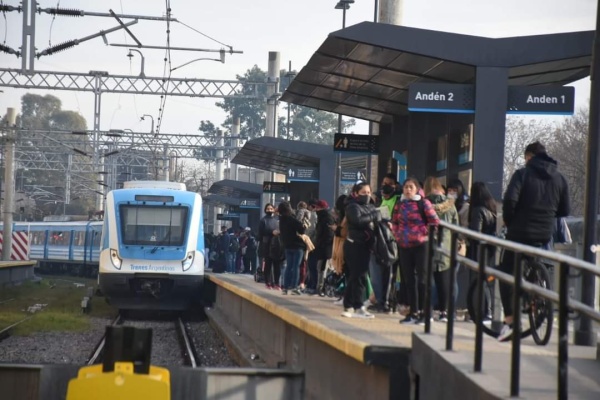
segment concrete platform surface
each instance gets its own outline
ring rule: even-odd
[[[456,322],[454,332],[454,352],[444,352],[446,324],[433,321],[431,335],[425,335],[423,326],[398,324],[403,317],[398,314],[376,314],[374,319],[345,318],[341,316],[342,306],[334,305],[332,298],[306,295],[283,295],[281,291],[267,289],[264,284],[255,282],[251,275],[209,273],[207,277],[217,285],[229,290],[276,315],[283,320],[361,362],[366,362],[364,349],[368,347],[383,347],[409,349],[413,348],[413,332],[420,338],[422,343],[450,361],[462,374],[477,375],[474,381],[501,398],[510,396],[510,343],[500,343],[488,336],[484,336],[484,357],[483,374],[473,374],[473,369],[475,325],[469,322]],[[531,399],[556,398],[557,363],[556,329],[553,333],[553,341],[547,346],[536,346],[531,337],[523,340],[521,350],[522,359],[521,374],[522,397]],[[600,399],[600,361],[596,360],[596,348],[569,346],[569,388],[575,398],[589,398]],[[490,378],[478,383],[481,376]]]

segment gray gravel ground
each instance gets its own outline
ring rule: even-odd
[[[27,336],[18,336],[10,337],[0,343],[0,363],[43,364],[71,364],[82,365],[90,355],[93,347],[97,344],[105,330],[105,326],[110,324],[112,320],[92,318],[90,331],[82,332],[40,332]],[[149,328],[153,328],[152,364],[169,367],[182,365],[183,359],[181,355],[174,323],[166,321],[139,321],[126,319],[125,325]],[[223,342],[207,321],[190,322],[192,338],[199,354],[199,364],[204,367],[237,367],[235,363],[229,355]]]

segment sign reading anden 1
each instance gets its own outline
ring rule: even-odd
[[[475,107],[475,90],[474,85],[462,84],[419,83],[410,84],[409,91],[408,111],[433,112],[456,113],[474,113]]]
[[[565,115],[572,115],[574,112],[574,106],[575,88],[564,86],[509,86],[508,99],[507,114],[542,114]]]

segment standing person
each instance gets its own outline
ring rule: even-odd
[[[526,166],[516,171],[512,177],[504,195],[503,204],[503,217],[507,230],[506,239],[531,246],[542,247],[548,243],[551,239],[556,218],[569,216],[570,208],[567,180],[558,172],[557,162],[546,153],[546,148],[537,141],[526,146],[524,157],[526,161]],[[512,335],[513,310],[512,305],[513,286],[500,282],[500,293],[505,316],[504,325],[498,338],[499,341],[507,341]],[[512,275],[514,271],[514,252],[505,251],[500,266],[501,270]]]
[[[305,228],[300,221],[296,219],[288,202],[283,202],[278,205],[278,211],[280,218],[279,225],[280,237],[285,253],[286,265],[284,279],[283,294],[287,294],[289,290],[296,295],[302,294],[298,287],[299,275],[299,269],[304,253],[306,246],[300,235],[305,233]]]
[[[277,217],[274,216],[275,210],[274,206],[269,203],[264,206],[265,215],[261,220],[259,224],[258,236],[259,246],[258,253],[262,260],[260,266],[264,265],[264,278],[267,289],[272,289],[274,286],[279,284],[278,281],[273,281],[273,265],[274,263],[270,253],[271,245],[274,235],[272,233],[278,229],[278,222]],[[278,260],[275,264],[277,268],[281,267]]]
[[[331,227],[334,232],[334,237],[333,241],[331,262],[334,270],[338,276],[344,275],[344,288],[347,286],[345,273],[347,268],[346,268],[343,251],[343,246],[347,236],[347,221],[345,217],[345,204],[347,197],[345,194],[338,197],[335,203],[335,224]],[[343,305],[343,296],[337,299],[334,304],[339,305]]]
[[[324,282],[327,271],[326,270],[327,261],[331,258],[333,244],[334,232],[331,228],[335,221],[329,207],[328,203],[324,200],[319,200],[314,207],[317,215],[317,219],[315,239],[315,255],[317,258],[317,275],[318,273],[317,289],[319,296],[324,297]]]
[[[306,262],[307,269],[306,284],[306,293],[311,294],[315,294],[317,291],[318,276],[317,271],[317,258],[314,252],[310,252]],[[317,216],[315,210],[315,206],[318,200],[316,199],[309,199],[307,207],[309,214],[309,220],[310,224],[306,230],[306,233],[314,244],[316,240],[316,230]]]
[[[469,224],[469,198],[462,182],[460,179],[452,179],[447,188],[447,197],[455,200],[455,208],[457,209],[459,216],[459,223],[461,227],[468,228]],[[458,254],[465,257],[467,253],[467,244],[466,239],[462,234],[458,234]],[[459,267],[456,270],[457,277],[455,280],[455,303],[457,299],[460,287],[459,282]],[[469,268],[467,275],[467,279],[461,280],[461,283],[468,284],[473,273]]]
[[[443,187],[438,179],[434,177],[429,177],[425,180],[424,187],[426,199],[430,201],[439,219],[448,223],[455,225],[459,225],[458,213],[454,205],[454,200],[450,199],[445,196]],[[449,289],[451,277],[450,262],[450,257],[437,253],[433,260],[433,275],[435,283],[437,296],[437,309],[439,312],[439,322],[448,322],[447,306],[447,302],[449,298]],[[443,230],[442,246],[445,250],[450,251],[451,239],[451,232],[447,229]]]
[[[407,324],[424,323],[423,307],[426,284],[425,265],[426,244],[428,240],[428,225],[438,225],[439,220],[435,211],[429,200],[423,198],[418,193],[421,189],[419,182],[414,178],[408,178],[403,184],[403,194],[400,202],[396,203],[392,221],[392,227],[399,246],[400,269],[402,274],[401,279],[406,282],[406,288],[410,309],[410,313],[400,323]]]
[[[344,317],[369,318],[374,318],[374,315],[369,313],[364,306],[365,296],[368,283],[367,279],[371,252],[374,236],[374,223],[381,219],[379,211],[370,203],[371,197],[371,189],[368,183],[361,182],[354,185],[351,194],[348,198],[345,210],[348,230],[348,234],[343,247],[343,251],[348,273],[347,285],[344,296],[344,312],[340,315]]]
[[[243,256],[243,260],[244,268],[243,273],[247,274],[251,274],[255,272],[257,267],[257,248],[258,250],[257,242],[252,232],[250,227],[246,227],[244,231],[246,238],[244,242],[244,247],[242,248]]]
[[[309,229],[311,226],[310,218],[312,213],[308,209],[307,202],[301,201],[297,203],[297,208],[295,214],[296,219],[298,219],[306,229]],[[307,290],[305,284],[307,280],[308,272],[307,260],[309,252],[305,254],[301,263],[300,268],[299,288],[303,291]]]
[[[489,190],[483,182],[474,182],[471,187],[470,198],[469,229],[485,234],[492,235],[496,235],[497,225],[497,209],[495,201]],[[484,322],[492,320],[492,297],[493,283],[491,284],[486,281],[487,285],[484,289],[485,299],[485,315],[483,316]],[[486,265],[491,266],[495,265],[495,246],[486,246]],[[477,255],[478,249],[476,243],[469,243],[470,258],[477,261]]]
[[[378,312],[387,312],[391,310],[388,308],[389,302],[388,296],[393,279],[396,275],[396,270],[398,267],[398,263],[391,265],[379,265],[373,258],[370,264],[370,276],[377,303],[377,304],[368,308],[370,310],[372,309]],[[382,218],[391,222],[395,204],[400,198],[402,192],[398,192],[398,182],[393,174],[388,174],[383,178],[380,193],[380,210],[382,210]]]
[[[227,227],[222,225],[221,230],[221,234],[217,237],[216,242],[217,264],[217,269],[213,268],[213,272],[217,272],[221,273],[226,271],[228,266],[228,256],[229,252],[230,238],[227,232]]]

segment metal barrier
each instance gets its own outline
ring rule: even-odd
[[[522,292],[532,293],[547,300],[558,303],[558,336],[558,400],[568,399],[568,311],[572,310],[586,315],[595,321],[600,322],[600,313],[593,308],[578,301],[569,298],[568,291],[569,268],[574,268],[600,276],[600,268],[595,265],[572,257],[501,239],[440,221],[438,229],[430,229],[428,247],[426,268],[425,319],[425,333],[431,333],[431,296],[433,264],[434,254],[442,254],[450,257],[451,272],[448,305],[448,319],[446,335],[446,350],[453,350],[454,315],[455,311],[454,291],[457,263],[459,262],[478,273],[477,290],[477,308],[480,313],[484,305],[483,295],[485,275],[491,275],[500,281],[514,286],[513,303],[514,307],[511,364],[510,383],[510,396],[515,397],[519,396],[520,386],[520,355],[521,335],[516,333],[521,332],[521,311],[520,300]],[[522,280],[522,259],[523,255],[550,260],[559,265],[559,291],[549,290]],[[515,254],[514,276],[502,272],[486,264],[486,245],[511,251]],[[477,318],[476,324],[474,372],[482,372],[483,341],[483,318]],[[458,255],[457,250],[458,234],[464,237],[478,243],[477,261]],[[442,247],[443,229],[449,229],[451,233],[451,243],[450,252]]]

